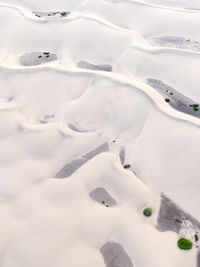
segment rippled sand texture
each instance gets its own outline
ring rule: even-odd
[[[0,49],[0,259],[0,267],[165,267],[200,267],[200,170],[199,166],[200,152],[200,89],[200,30],[200,3],[195,0],[146,0],[142,1],[122,0],[54,0],[5,0],[0,3],[1,44]],[[186,251],[180,250],[176,242],[183,237],[193,241],[193,249]],[[142,212],[147,208],[152,208],[152,216],[146,217]]]

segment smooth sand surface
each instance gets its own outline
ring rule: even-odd
[[[147,0],[143,1],[77,0],[8,0],[0,2],[1,43],[0,48],[0,211],[0,267],[7,267],[181,267],[196,267],[199,260],[200,235],[199,231],[200,211],[200,171],[199,167],[200,151],[200,125],[199,112],[189,105],[200,103],[200,57],[199,48],[200,32],[198,27],[200,21],[198,0]],[[194,242],[191,251],[179,250],[177,242],[181,236]],[[151,217],[144,217],[143,210],[149,206],[153,211]],[[171,102],[164,102],[167,97]]]
[[[40,18],[40,17],[44,18],[42,17],[46,18],[57,17],[63,17],[63,18],[68,16],[70,13],[71,12],[64,12],[66,11],[60,12],[57,11],[53,12],[41,12],[33,11],[33,14],[35,14],[35,16]]]

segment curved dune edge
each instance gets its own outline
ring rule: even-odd
[[[87,6],[91,0],[78,4],[78,11],[62,18],[46,16],[37,17],[29,9],[7,4],[0,5],[17,10],[21,16],[5,9],[6,22],[17,20],[23,29],[23,22],[30,26],[21,32],[27,33],[26,39],[35,52],[31,52],[28,45],[22,46],[14,52],[14,45],[8,45],[8,49],[2,51],[0,57],[7,55],[0,64],[0,72],[2,87],[0,102],[1,140],[0,160],[1,164],[0,184],[2,220],[0,224],[2,229],[2,256],[0,260],[3,267],[31,265],[57,267],[67,266],[108,267],[135,267],[139,266],[162,267],[192,266],[200,263],[199,240],[200,223],[194,218],[199,216],[194,207],[198,200],[195,184],[198,183],[198,131],[200,124],[199,117],[175,108],[179,100],[175,101],[174,106],[164,100],[159,88],[153,88],[146,79],[153,79],[154,75],[145,76],[145,67],[150,69],[157,79],[155,83],[162,85],[178,96],[178,92],[168,85],[168,77],[162,73],[167,67],[160,70],[158,65],[150,67],[152,61],[162,58],[158,53],[168,52],[175,56],[180,53],[189,58],[200,55],[200,51],[192,51],[179,48],[169,48],[150,45],[147,35],[140,34],[141,28],[136,26],[137,31],[126,29],[126,18],[119,28],[115,19],[121,14],[117,11],[114,20],[110,17],[104,20],[99,16],[83,13],[92,13]],[[125,2],[146,6],[148,10],[163,8],[175,12],[191,12],[187,10],[148,4],[142,1],[125,0]],[[178,237],[185,237],[193,241],[193,248],[189,253],[179,250],[177,243]],[[106,8],[124,1],[106,0],[93,8]],[[86,49],[90,44],[90,24],[97,37],[91,40],[91,47],[88,54]],[[46,52],[36,52],[41,50],[41,44],[50,49],[53,57]],[[147,207],[151,209],[151,216],[146,217],[144,211]],[[57,36],[53,31],[59,27],[63,29]],[[114,36],[120,43],[114,42],[115,48],[110,41]],[[14,39],[17,47],[24,38]],[[98,41],[95,52],[91,50]],[[174,88],[181,88],[174,83],[171,76]],[[186,97],[181,95],[182,102],[186,101]],[[176,203],[183,203],[182,210]],[[40,34],[40,27],[44,29],[43,35]],[[61,41],[61,32],[66,38]],[[147,51],[146,55],[138,50]],[[40,39],[37,35],[44,39],[40,44]],[[185,212],[187,208],[192,216]],[[195,94],[193,86],[191,95]],[[183,198],[190,195],[191,199]],[[168,198],[168,193],[174,201]],[[25,52],[26,58],[22,60]]]
[[[18,66],[12,67],[4,65],[0,65],[0,67],[2,70],[18,72],[18,71],[27,72],[31,71],[50,70],[54,70],[62,72],[82,74],[93,74],[98,77],[102,77],[106,79],[109,79],[120,84],[136,88],[136,89],[141,91],[151,98],[157,107],[163,112],[167,115],[175,119],[181,120],[189,122],[198,126],[200,125],[200,121],[199,119],[181,112],[177,111],[172,108],[164,101],[163,102],[163,97],[150,86],[138,80],[136,77],[130,78],[129,78],[127,82],[127,77],[114,73],[102,71],[100,73],[99,71],[79,69],[71,65],[68,67],[65,65],[57,63],[57,64],[53,62],[52,63],[41,65],[43,66],[37,67],[39,66],[24,67]]]

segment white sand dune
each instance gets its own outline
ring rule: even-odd
[[[199,107],[189,106],[200,103],[199,77],[200,61],[200,33],[198,29],[200,5],[196,0],[144,0],[60,0],[56,1],[34,0],[5,0],[0,2],[0,22],[1,28],[0,51],[0,211],[2,215],[0,222],[0,267],[7,267],[144,267],[199,267],[200,223],[200,178],[199,160],[200,156],[200,128]],[[194,242],[191,250],[185,251],[178,248],[177,242],[182,236]],[[142,212],[147,208],[152,208],[152,215],[146,218]],[[168,96],[171,102],[165,101]]]

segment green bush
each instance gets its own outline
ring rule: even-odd
[[[166,102],[170,102],[170,101],[167,97],[165,100]]]
[[[198,111],[199,104],[190,104],[189,106],[193,108],[194,111]]]
[[[143,212],[143,213],[146,217],[150,217],[152,214],[152,209],[150,208],[146,208]]]
[[[178,240],[177,244],[179,248],[184,250],[188,250],[192,249],[193,244],[190,240],[183,238],[182,238]]]
[[[61,12],[60,15],[62,16],[66,16],[67,14],[67,12]]]
[[[127,169],[131,167],[131,165],[129,164],[127,164],[123,166],[125,167],[123,168]]]

